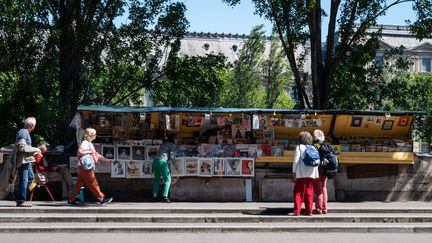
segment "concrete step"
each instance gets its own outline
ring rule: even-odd
[[[62,214],[47,213],[43,214],[0,214],[0,223],[15,223],[22,222],[45,223],[120,223],[124,222],[131,223],[148,223],[187,224],[200,223],[204,224],[225,223],[337,223],[428,223],[432,223],[432,214],[345,214],[333,215],[329,214],[325,215],[301,216],[275,215],[258,215],[236,214],[149,214]]]
[[[333,223],[321,224],[323,223],[276,223],[244,224],[233,223],[229,224],[225,223],[205,224],[175,224],[155,223],[148,224],[144,223],[140,224],[120,223],[101,223],[97,224],[91,223],[82,223],[78,224],[68,223],[43,223],[39,224],[29,223],[0,223],[0,233],[159,233],[163,232],[176,233],[210,233],[253,232],[257,233],[274,232],[299,232],[322,233],[326,232],[361,233],[432,233],[432,223],[394,224],[375,224],[353,223],[349,224]]]

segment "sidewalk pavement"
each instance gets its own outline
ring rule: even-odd
[[[282,203],[284,202],[254,202],[250,203],[244,202],[184,202],[162,203],[138,202],[115,202],[115,198],[111,204],[104,206],[98,206],[100,204],[88,202],[84,204],[85,208],[93,207],[115,209],[185,209],[235,209],[250,210],[266,208],[292,208],[294,203],[290,202]],[[381,209],[385,210],[390,209],[432,209],[432,202],[415,201],[393,202],[364,201],[366,202],[329,202],[328,205],[329,210],[334,209]],[[56,202],[32,201],[33,208],[59,208],[71,208],[65,201]],[[13,207],[17,204],[13,201],[0,201],[0,208]]]

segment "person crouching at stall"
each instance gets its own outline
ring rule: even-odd
[[[298,139],[300,144],[296,148],[293,163],[292,171],[294,175],[294,211],[290,215],[296,216],[300,215],[301,209],[303,202],[305,203],[305,215],[310,216],[312,215],[313,201],[313,183],[314,179],[319,178],[318,166],[305,165],[305,157],[309,156],[308,150],[315,150],[311,152],[317,156],[317,165],[319,164],[319,156],[317,150],[312,146],[313,139],[312,135],[308,131],[303,131],[299,133]]]
[[[77,154],[79,159],[78,162],[78,176],[77,181],[70,195],[69,199],[68,204],[73,205],[77,205],[76,199],[76,195],[80,192],[82,186],[85,185],[99,201],[101,205],[105,205],[110,203],[114,198],[105,198],[105,195],[101,191],[94,173],[95,164],[99,160],[103,160],[109,163],[113,162],[109,159],[108,159],[97,153],[92,143],[92,142],[96,137],[96,130],[92,128],[87,128],[85,131],[84,140],[81,144],[78,150]]]
[[[161,176],[164,182],[162,196],[162,202],[166,202],[169,203],[170,201],[168,197],[169,189],[170,189],[171,179],[169,164],[170,162],[174,162],[176,153],[176,145],[177,141],[176,137],[177,137],[175,133],[171,133],[168,137],[163,143],[160,147],[159,151],[157,155],[153,161],[153,172],[154,176],[153,193],[152,198],[153,196],[153,201],[157,201],[158,194],[160,181]]]

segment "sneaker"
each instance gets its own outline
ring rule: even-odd
[[[165,203],[170,203],[172,202],[168,199],[170,198],[162,198],[162,202]]]
[[[102,205],[106,205],[112,202],[113,198],[105,198],[99,203]]]
[[[28,202],[24,202],[22,203],[18,203],[17,202],[16,207],[32,207],[32,204]]]
[[[80,205],[75,201],[69,201],[68,199],[67,203],[68,205],[75,206]]]

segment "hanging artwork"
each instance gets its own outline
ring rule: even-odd
[[[241,171],[241,175],[244,176],[253,176],[254,174],[254,159],[248,158],[242,158],[241,161],[241,167],[242,165]]]
[[[242,116],[241,130],[244,131],[251,131],[251,122],[250,115],[244,114]]]
[[[77,173],[78,171],[78,164],[79,162],[78,157],[74,156],[73,157],[69,157],[69,168],[71,173]]]
[[[252,126],[254,130],[256,130],[260,129],[259,116],[257,115],[253,115],[252,118]]]
[[[361,127],[362,122],[363,118],[364,117],[352,117],[351,127]]]
[[[231,126],[232,138],[235,139],[244,139],[245,137],[245,130],[241,130],[241,126],[240,124],[236,124]]]
[[[377,117],[375,120],[375,125],[379,125],[377,126],[381,125],[382,122],[382,118],[381,117]]]
[[[185,175],[188,176],[197,176],[198,174],[198,158],[194,157],[186,157],[185,160]]]
[[[158,155],[159,149],[159,145],[149,145],[145,147],[146,155],[146,159],[150,161],[153,161],[156,156]]]
[[[198,164],[198,175],[201,176],[212,176],[213,174],[213,159],[211,158],[200,158]]]
[[[228,158],[226,161],[226,176],[240,176],[241,174],[241,160],[238,158]]]
[[[271,127],[267,127],[264,131],[263,136],[264,136],[264,140],[268,141],[269,142],[274,140],[274,128],[272,125]]]
[[[263,130],[267,128],[267,117],[262,115],[260,116],[259,117],[259,129]]]
[[[392,130],[393,125],[394,121],[392,120],[384,120],[382,128],[382,130]]]
[[[103,144],[102,147],[101,152],[103,153],[101,153],[105,158],[110,159],[111,159],[111,160],[115,158],[115,146],[113,145],[109,145]]]
[[[101,160],[98,160],[98,161],[95,165],[95,173],[110,173],[111,169],[111,163]]]
[[[199,147],[199,156],[202,157],[209,157],[210,155],[211,145],[209,144],[200,144]]]
[[[200,127],[203,123],[203,117],[201,116],[194,116],[190,115],[183,121],[185,126],[190,127]]]
[[[223,150],[221,145],[219,144],[211,144],[210,152],[210,156],[213,157],[219,157],[223,156]]]
[[[407,126],[409,124],[410,118],[409,116],[401,116],[400,118],[399,116],[398,125],[399,126]]]
[[[178,131],[179,129],[180,123],[179,118],[180,120],[179,115],[166,115],[165,119],[166,125],[166,130],[174,131]]]
[[[153,178],[152,165],[153,161],[144,161],[143,163],[142,161],[141,173],[140,177],[143,178]]]
[[[132,148],[132,160],[135,160],[142,161],[146,159],[145,156],[145,147],[142,145],[133,145]]]
[[[126,169],[126,178],[139,178],[141,175],[140,171],[142,170],[142,163],[137,161],[128,161],[125,163]]]
[[[224,176],[225,174],[225,167],[226,159],[224,158],[213,158],[213,175],[216,176]]]
[[[272,156],[272,145],[270,144],[261,144],[262,154],[262,156]]]
[[[176,157],[174,162],[171,165],[171,174],[174,176],[184,176],[185,174],[185,161],[183,157]]]
[[[131,146],[127,145],[117,145],[117,157],[115,157],[119,160],[131,160]]]
[[[111,177],[114,178],[125,178],[126,175],[125,170],[125,161],[114,161],[111,166]]]
[[[225,124],[225,118],[222,116],[218,116],[217,119],[217,125],[220,126],[224,126]]]

